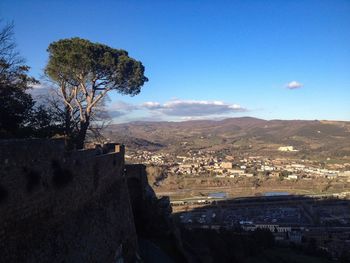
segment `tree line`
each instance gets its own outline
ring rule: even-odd
[[[64,136],[67,149],[82,149],[88,133],[99,136],[101,128],[105,125],[107,113],[104,108],[108,93],[115,91],[120,94],[133,96],[139,94],[144,83],[148,81],[144,74],[145,69],[141,62],[136,60],[128,55],[127,51],[110,47],[106,45],[79,38],[62,39],[51,43],[47,50],[49,58],[43,74],[50,85],[52,92],[48,92],[42,99],[34,99],[30,92],[36,85],[40,85],[40,81],[28,75],[30,68],[16,50],[16,44],[14,40],[14,23],[3,24],[0,19],[0,128],[0,139],[21,138],[50,138],[54,136]]]

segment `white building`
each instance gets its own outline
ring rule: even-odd
[[[287,178],[289,180],[297,180],[298,178],[298,176],[294,174],[290,175],[288,175]]]
[[[293,152],[298,150],[295,150],[293,146],[282,146],[278,148],[279,151],[286,152]]]

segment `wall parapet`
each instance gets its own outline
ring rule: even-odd
[[[64,148],[64,140],[51,140],[32,139],[28,140],[6,140],[0,141],[0,246],[3,262],[62,262],[60,258],[54,259],[55,250],[59,248],[68,250],[65,256],[66,262],[80,261],[85,263],[87,258],[99,258],[98,262],[112,262],[118,248],[122,245],[129,247],[129,252],[126,252],[125,258],[131,258],[135,252],[137,244],[128,190],[124,174],[124,146],[119,144],[109,144],[105,146],[98,146],[94,149],[67,152]],[[109,241],[103,246],[96,243]],[[113,242],[111,235],[116,238]],[[81,227],[76,228],[75,223]]]

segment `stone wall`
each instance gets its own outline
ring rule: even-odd
[[[130,198],[134,217],[135,227],[137,234],[141,241],[140,244],[140,252],[145,251],[144,242],[146,240],[153,242],[157,246],[163,248],[165,253],[171,258],[173,262],[194,262],[183,248],[180,234],[173,221],[171,215],[172,211],[170,203],[169,197],[165,197],[157,198],[156,194],[148,182],[147,167],[142,164],[125,164],[126,175]],[[140,254],[145,260],[147,262],[156,262],[155,256],[157,253],[153,255],[147,251],[147,254]],[[161,258],[157,260],[161,263]]]
[[[128,187],[124,173],[124,150],[122,146],[109,145],[107,150],[101,148],[70,152],[64,151],[64,143],[60,140],[9,140],[0,142],[0,249],[1,253],[0,262],[113,262],[122,257],[128,262],[134,260],[137,248],[137,240]],[[112,151],[117,148],[118,152]]]
[[[168,197],[157,198],[157,197],[154,191],[148,183],[146,166],[142,164],[131,164],[125,166],[127,182],[134,216],[136,229],[139,236],[150,236],[154,237],[158,235],[165,235],[171,230],[172,224],[170,221],[171,210],[170,201]]]

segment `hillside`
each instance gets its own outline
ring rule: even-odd
[[[315,157],[329,157],[346,159],[350,157],[350,122],[337,121],[279,120],[269,120],[271,121],[248,117],[241,118],[231,118],[218,121],[208,120],[177,122],[137,122],[111,125],[105,132],[105,136],[111,140],[123,142],[129,150],[140,149],[144,149],[152,151],[162,151],[181,152],[191,150],[209,150],[229,152],[247,152],[258,154],[280,155],[281,153],[277,151],[278,147],[289,145],[293,146],[298,152],[284,154],[293,154],[298,156]]]

